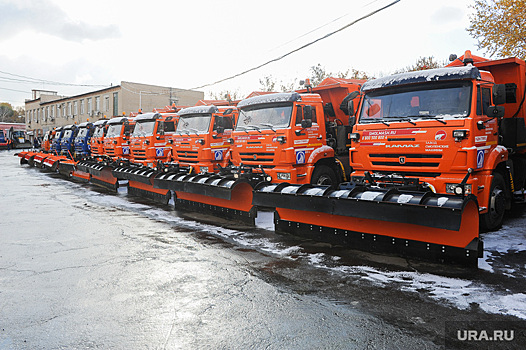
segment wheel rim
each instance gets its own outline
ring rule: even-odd
[[[490,206],[489,210],[491,219],[493,222],[498,221],[500,217],[504,214],[505,208],[505,201],[504,192],[501,188],[495,187],[491,194],[490,202]]]
[[[321,175],[318,179],[316,183],[318,185],[332,185],[332,179],[327,175]]]

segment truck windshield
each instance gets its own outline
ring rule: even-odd
[[[236,131],[240,130],[244,131],[249,129],[253,129],[257,130],[262,129],[276,129],[289,127],[292,114],[292,105],[288,105],[284,106],[273,106],[261,108],[251,108],[247,110],[241,110],[239,116],[238,122],[236,126]]]
[[[124,124],[110,124],[107,132],[106,137],[110,138],[113,137],[120,137],[123,125]]]
[[[154,131],[155,123],[155,121],[151,120],[153,121],[137,122],[136,124],[132,136],[137,137],[152,136]]]
[[[72,130],[66,130],[66,131],[63,136],[64,139],[66,139],[70,138],[72,134]]]
[[[95,131],[93,135],[94,138],[98,137],[102,137],[104,133],[104,127],[102,126],[98,126]]]
[[[76,138],[81,139],[82,139],[86,136],[88,135],[88,131],[90,131],[86,128],[81,128],[78,133]]]
[[[176,131],[176,133],[183,134],[190,134],[194,133],[195,134],[208,133],[211,119],[211,114],[194,114],[196,115],[181,116],[179,120]]]
[[[370,92],[365,95],[363,101],[359,120],[362,123],[387,122],[421,119],[435,119],[460,118],[468,116],[470,111],[472,85],[470,81],[462,82],[429,83],[417,84],[405,87],[387,88]]]

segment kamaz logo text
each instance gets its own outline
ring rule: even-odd
[[[386,147],[387,148],[417,148],[421,145],[417,144],[399,144],[391,145],[387,144]]]

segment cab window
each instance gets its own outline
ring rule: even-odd
[[[491,90],[488,88],[478,86],[477,89],[477,115],[487,115],[487,112],[489,105],[490,107]]]
[[[165,121],[164,124],[164,131],[167,132],[175,132],[175,125],[173,121]]]

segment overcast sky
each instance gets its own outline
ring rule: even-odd
[[[32,89],[54,90],[63,95],[73,95],[128,81],[183,88],[195,88],[236,74],[283,55],[340,28],[373,11],[390,4],[393,0],[278,1],[204,0],[182,1],[155,0],[143,1],[98,0],[82,1],[60,0],[0,0],[0,101],[23,107],[25,99],[30,98]],[[402,0],[392,6],[344,30],[274,63],[240,77],[200,90],[206,93],[227,90],[236,91],[242,96],[261,88],[259,79],[271,75],[275,80],[287,83],[307,77],[311,66],[321,64],[327,71],[336,72],[356,69],[378,77],[415,63],[419,57],[434,56],[437,61],[445,61],[451,53],[462,54],[467,49],[484,57],[484,52],[477,52],[476,41],[467,34],[471,0]],[[67,86],[36,82],[32,79],[83,85],[102,85],[98,87]]]

